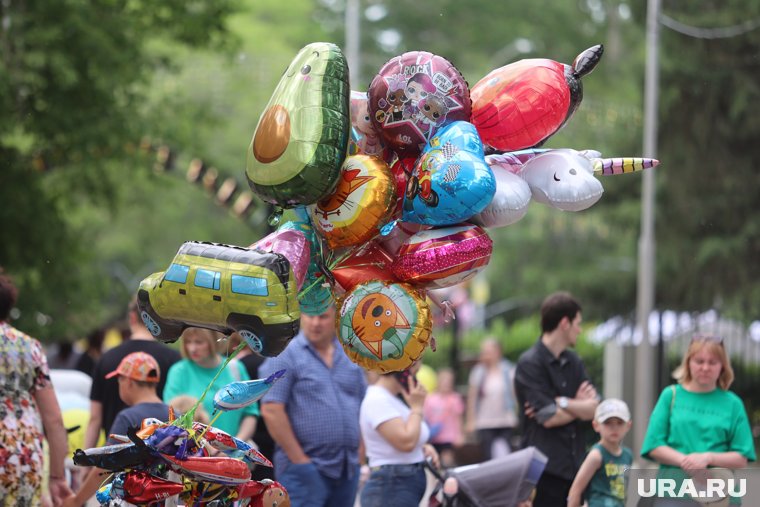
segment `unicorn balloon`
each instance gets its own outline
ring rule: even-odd
[[[528,184],[533,200],[565,211],[579,211],[589,208],[599,200],[603,192],[602,183],[595,177],[628,173],[655,167],[659,164],[659,160],[648,158],[601,158],[600,153],[592,150],[580,151],[568,149],[542,150],[537,148],[488,156],[487,161],[494,171],[498,169],[505,170],[517,175]]]

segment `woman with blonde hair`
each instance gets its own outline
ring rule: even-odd
[[[651,415],[641,452],[642,456],[659,462],[661,471],[671,473],[674,478],[684,478],[700,470],[711,468],[739,469],[747,466],[747,462],[756,460],[753,439],[747,414],[742,400],[734,393],[728,390],[735,377],[721,338],[710,336],[694,336],[680,365],[673,373],[678,384],[669,386],[664,389]],[[657,506],[678,505],[699,505],[695,502],[684,503],[682,499],[658,499]]]
[[[163,395],[164,399],[167,403],[179,395],[188,395],[198,399],[209,388],[202,402],[202,406],[212,419],[212,425],[244,441],[252,439],[256,425],[256,419],[259,415],[258,402],[242,409],[222,412],[215,420],[213,401],[215,392],[232,382],[250,380],[247,371],[241,362],[234,359],[219,373],[225,361],[217,350],[217,342],[223,335],[207,329],[190,327],[184,331],[181,338],[181,351],[183,358],[169,369]]]

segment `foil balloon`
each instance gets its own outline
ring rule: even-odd
[[[381,372],[401,371],[411,366],[413,362],[420,358],[430,340],[431,334],[431,319],[429,307],[424,297],[408,284],[388,284],[378,281],[371,281],[356,287],[347,294],[342,304],[338,321],[338,336],[348,357],[367,370]]]
[[[96,493],[95,498],[97,502],[101,505],[107,505],[111,501],[112,497],[113,482],[104,485],[99,488]]]
[[[252,191],[265,201],[285,208],[314,203],[332,191],[338,179],[341,165],[347,151],[350,129],[348,68],[346,60],[337,45],[327,43],[313,43],[304,47],[296,56],[286,70],[259,120],[247,153],[246,176]]]
[[[300,311],[309,315],[319,315],[325,312],[334,302],[332,293],[324,278],[321,267],[323,264],[321,243],[310,221],[310,214],[305,207],[298,207],[296,210],[300,220],[286,222],[277,230],[296,230],[302,232],[309,241],[311,253],[310,260],[304,285],[298,296]]]
[[[85,450],[77,449],[73,456],[73,461],[76,466],[92,466],[111,471],[117,471],[137,466],[142,463],[146,462],[151,456],[150,450],[145,446],[138,447],[133,443],[118,444],[86,449]]]
[[[413,173],[416,158],[404,158],[402,159],[396,158],[390,167],[395,179],[396,189],[396,206],[393,215],[395,217],[401,217],[404,196],[409,177]]]
[[[431,226],[410,222],[405,222],[398,220],[387,225],[383,230],[381,234],[376,240],[381,247],[392,256],[395,256],[406,239],[419,231],[428,229]]]
[[[352,129],[353,127],[352,141],[356,148],[350,150],[350,154],[363,154],[376,156],[383,159],[385,155],[384,144],[373,123],[368,108],[368,96],[366,92],[351,91],[350,96],[350,110]]]
[[[472,88],[472,122],[476,127],[484,143],[503,151],[512,151],[539,145],[558,130],[569,120],[580,103],[583,95],[581,78],[592,71],[602,56],[603,47],[597,44],[578,55],[571,66],[548,59],[527,59],[518,61],[492,71]]]
[[[465,225],[433,229],[420,232],[410,237],[402,246],[394,262],[392,269],[395,276],[400,280],[424,289],[438,289],[452,286],[470,279],[487,266],[491,256],[493,247],[492,241],[484,229],[476,225],[466,224]]]
[[[283,255],[216,243],[189,241],[182,245],[166,271],[157,272],[143,279],[136,295],[141,318],[151,334],[161,341],[169,342],[176,341],[186,327],[203,327],[226,334],[237,331],[255,352],[268,356],[277,356],[298,332],[300,321],[300,314],[297,304],[297,283],[288,259]],[[198,304],[209,300],[215,304]]]
[[[370,240],[380,232],[380,228],[390,219],[396,204],[395,178],[387,164],[379,158],[365,155],[354,155],[346,158],[342,168],[339,182],[334,192],[317,203],[312,210],[312,217],[315,227],[331,249],[363,244]]]
[[[250,470],[245,462],[237,459],[228,457],[194,456],[189,456],[184,459],[179,459],[174,456],[162,453],[160,456],[168,466],[178,473],[200,482],[208,482],[231,485],[242,484],[251,478]]]
[[[482,143],[473,125],[467,122],[454,122],[441,129],[438,134],[431,138],[417,162],[407,184],[403,208],[402,220],[430,225],[453,225],[462,222],[483,211],[493,198],[496,189],[496,185],[493,173],[485,161]]]
[[[594,204],[602,197],[603,187],[600,181],[594,176],[591,161],[574,150],[563,150],[551,150],[538,155],[523,165],[520,175],[528,184],[532,192],[533,199],[537,202],[567,211],[580,211],[588,208]]]
[[[582,211],[592,206],[602,197],[603,185],[594,175],[612,175],[628,173],[658,166],[659,160],[644,158],[589,158],[589,154],[570,149],[557,149],[540,153],[523,164],[519,175],[529,184],[532,194],[533,200],[566,211]]]
[[[360,284],[374,280],[389,282],[397,281],[391,271],[393,260],[389,254],[376,242],[371,242],[340,262],[331,270],[333,277],[343,290],[348,291]]]
[[[267,483],[263,483],[265,488],[257,495],[251,497],[251,507],[290,507],[291,504],[288,492],[281,483],[274,481],[268,481]],[[244,496],[245,492],[244,490],[240,492],[240,498],[247,498]],[[240,491],[243,487],[238,487]]]
[[[249,443],[232,436],[220,429],[193,421],[192,426],[194,431],[198,434],[203,434],[204,438],[211,447],[219,451],[223,452],[228,456],[238,458],[251,465],[263,465],[271,468],[273,465],[268,459]]]
[[[279,370],[265,379],[260,379],[245,381],[232,382],[217,391],[214,396],[213,403],[215,410],[227,411],[239,409],[251,405],[259,400],[270,390],[274,383],[278,380],[285,374],[285,370]]]
[[[141,505],[154,504],[159,501],[164,500],[172,496],[180,494],[184,488],[183,484],[170,481],[156,477],[144,472],[136,471],[132,471],[124,474],[122,499],[132,504]]]
[[[439,128],[449,122],[461,120],[470,121],[471,103],[467,83],[457,69],[444,58],[427,52],[413,51],[392,58],[382,67],[371,83],[369,89],[369,111],[377,131],[381,133],[386,145],[393,149],[400,157],[417,156],[425,144]]]
[[[497,228],[513,224],[523,218],[527,212],[531,199],[531,189],[525,181],[512,171],[510,166],[504,160],[508,160],[509,154],[501,155],[489,155],[485,157],[486,162],[492,170],[495,179],[496,187],[494,196],[491,201],[482,212],[472,217],[470,221],[478,225],[489,228]]]
[[[301,289],[305,280],[310,259],[311,251],[310,245],[306,237],[303,232],[295,230],[278,230],[268,235],[249,246],[249,248],[267,252],[279,253],[289,260],[295,276],[298,289]]]

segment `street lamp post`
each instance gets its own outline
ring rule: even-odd
[[[641,341],[636,350],[636,379],[634,399],[634,448],[637,452],[641,449],[650,414],[653,407],[655,376],[652,372],[652,367],[656,367],[654,349],[649,340],[649,318],[654,305],[655,283],[655,241],[654,230],[655,208],[655,172],[646,170],[643,175],[642,191],[641,230],[638,248],[637,315],[637,325],[641,332]],[[643,156],[657,158],[658,97],[659,65],[658,61],[660,0],[648,0],[647,9],[647,24],[644,111]]]
[[[360,17],[359,13],[360,5],[360,0],[346,0],[345,23],[345,53],[349,69],[349,73],[352,89],[356,87],[357,83],[362,83],[360,64]]]

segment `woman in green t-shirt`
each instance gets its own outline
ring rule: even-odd
[[[742,400],[734,393],[728,390],[735,377],[721,339],[714,337],[694,337],[680,365],[673,374],[679,384],[666,387],[661,394],[651,416],[641,451],[642,457],[659,461],[661,471],[679,475],[681,479],[691,476],[699,477],[694,472],[711,468],[737,469],[746,467],[748,461],[755,461],[756,457],[750,425]],[[654,505],[700,505],[695,502],[669,498],[660,500]]]
[[[202,405],[211,418],[215,416],[213,398],[217,390],[232,382],[250,380],[244,365],[239,361],[233,360],[220,372],[224,360],[217,350],[217,340],[223,336],[208,329],[190,327],[182,333],[181,351],[184,359],[174,364],[168,371],[166,384],[163,394],[164,400],[168,405],[175,396],[188,395],[198,399],[208,389],[207,393],[203,400]],[[224,411],[214,420],[212,425],[246,442],[252,438],[256,425],[256,418],[259,414],[258,402],[238,410]]]

